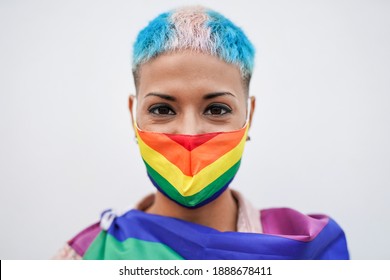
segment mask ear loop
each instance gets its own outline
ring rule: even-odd
[[[247,126],[251,125],[249,124],[250,120],[251,108],[251,99],[249,96],[247,99],[247,107],[246,111],[247,111],[246,119],[244,127]],[[248,134],[247,137],[246,141],[250,141],[251,139],[251,138]],[[249,131],[249,126],[248,128]]]
[[[136,115],[137,117],[137,97],[135,96],[133,104],[133,107],[132,114],[134,122],[133,125],[137,130],[142,131],[142,129],[140,129],[138,125]]]
[[[247,103],[246,101],[247,105],[246,112],[247,112],[246,116],[246,120],[245,125],[249,124],[251,109],[251,100],[249,96],[247,99]]]
[[[139,130],[136,118],[137,112],[136,114],[137,106],[137,96],[134,96],[132,108],[131,112],[133,120],[133,125],[135,134],[134,136],[134,140],[138,146],[137,132],[138,128]]]

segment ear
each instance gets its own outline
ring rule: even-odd
[[[132,128],[133,128],[135,134],[134,125],[135,120],[134,118],[134,114],[136,114],[136,108],[134,108],[135,101],[136,97],[135,95],[130,95],[129,98],[129,103],[128,103],[131,119]]]
[[[250,108],[249,123],[249,127],[251,126],[252,122],[253,115],[255,110],[256,104],[256,100],[255,96],[251,96],[250,99]]]

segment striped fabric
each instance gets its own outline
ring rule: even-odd
[[[248,125],[237,131],[211,133],[196,135],[184,135],[147,132],[137,129],[137,138],[142,157],[146,166],[148,175],[155,186],[169,198],[186,207],[192,208],[201,206],[209,202],[219,196],[228,186],[234,177],[238,170],[246,141]]]
[[[124,214],[115,218],[107,230],[96,231],[96,226],[89,228],[90,233],[85,231],[72,240],[69,244],[74,249],[85,259],[135,259],[146,260],[169,259],[303,259],[348,259],[349,257],[344,233],[335,221],[324,215],[304,215],[292,209],[286,208],[276,208],[261,210],[261,220],[264,231],[262,234],[231,232],[221,232],[211,228],[177,219],[156,215],[149,214],[136,210],[131,210]],[[93,241],[85,242],[93,236]]]

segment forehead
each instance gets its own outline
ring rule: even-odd
[[[185,91],[202,92],[206,93],[213,92],[228,91],[244,97],[245,93],[245,89],[239,68],[233,64],[229,64],[214,56],[206,54],[188,51],[163,54],[142,65],[139,70],[138,77],[138,86],[137,94],[141,97],[150,92],[160,92],[174,94]]]

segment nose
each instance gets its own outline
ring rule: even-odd
[[[204,128],[202,124],[202,120],[200,115],[198,115],[195,111],[191,110],[186,110],[188,111],[183,112],[180,116],[177,123],[177,127],[175,128],[176,134],[180,134],[193,135],[205,133]]]

